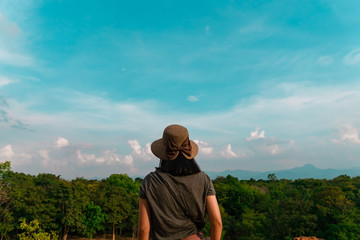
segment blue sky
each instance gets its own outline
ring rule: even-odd
[[[79,177],[106,177],[113,173],[127,173],[131,175],[143,175],[155,168],[159,161],[149,152],[149,144],[159,138],[167,125],[175,123],[187,126],[191,139],[196,140],[201,151],[196,158],[203,170],[244,169],[258,171],[285,169],[310,163],[320,168],[348,168],[359,165],[360,143],[359,135],[360,121],[360,40],[359,1],[297,1],[293,0],[263,1],[67,1],[22,1],[2,0],[0,4],[0,161],[11,160],[13,170],[33,174],[49,172],[68,178]]]

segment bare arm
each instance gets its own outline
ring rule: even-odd
[[[215,195],[209,195],[211,196],[206,196],[206,205],[207,211],[211,226],[211,240],[220,240],[221,236],[222,228],[222,223],[221,216],[219,208],[216,197]]]
[[[139,207],[138,226],[138,240],[147,240],[149,239],[150,225],[150,220],[151,210],[147,200],[145,199],[139,198]]]

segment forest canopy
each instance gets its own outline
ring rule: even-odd
[[[223,239],[255,240],[267,239],[280,240],[286,240],[301,236],[315,236],[329,240],[358,239],[360,232],[360,177],[349,177],[343,174],[331,180],[317,179],[278,180],[275,175],[269,175],[267,180],[240,180],[229,175],[225,177],[218,177],[213,181],[222,215],[224,228]],[[138,193],[142,178],[134,179],[125,174],[114,174],[102,180],[90,180],[82,178],[67,180],[52,174],[40,174],[36,176],[13,172],[9,162],[0,163],[0,240],[11,239],[20,239],[26,235],[25,228],[30,226],[37,227],[39,234],[46,236],[59,236],[65,240],[69,235],[91,238],[98,234],[111,234],[117,237],[136,237],[138,205]],[[204,229],[205,235],[209,235],[209,224]]]

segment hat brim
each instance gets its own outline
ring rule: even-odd
[[[166,147],[163,143],[163,139],[162,138],[155,141],[151,144],[151,150],[154,155],[159,158],[163,160],[173,160],[177,157],[179,153],[175,155],[175,157],[171,159],[168,159],[168,157],[166,153]],[[191,151],[191,155],[189,156],[183,154],[185,158],[190,159],[192,159],[197,155],[199,150],[197,144],[191,140],[190,139]]]

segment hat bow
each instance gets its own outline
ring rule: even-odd
[[[169,159],[173,159],[177,157],[178,153],[181,152],[185,155],[189,157],[190,157],[192,153],[191,150],[191,146],[189,138],[187,137],[183,143],[179,146],[174,143],[173,141],[169,140],[168,143],[166,150],[166,154]]]

